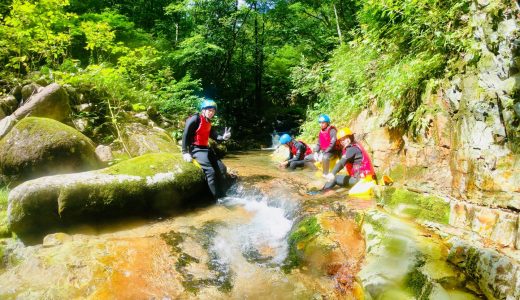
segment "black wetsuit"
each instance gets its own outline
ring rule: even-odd
[[[359,173],[359,167],[363,159],[363,155],[360,149],[351,145],[348,145],[345,154],[341,158],[336,164],[331,172],[331,173],[335,175],[334,179],[326,183],[323,189],[330,189],[336,185],[345,186],[351,187],[359,181],[360,174]],[[353,176],[345,175],[337,175],[340,170],[345,167],[347,163],[353,164],[354,173]]]
[[[305,160],[305,155],[307,148],[305,144],[301,142],[292,140],[293,145],[295,149],[296,147],[296,154],[293,154],[292,151],[289,151],[289,156],[287,160],[288,164],[287,163],[287,168],[291,170],[295,170],[298,167],[304,167],[306,161]]]
[[[194,145],[193,143],[195,135],[200,123],[200,115],[196,114],[187,119],[184,130],[182,140],[182,153],[190,153],[193,158],[198,162],[205,174],[208,185],[211,192],[215,199],[217,199],[224,196],[226,191],[227,191],[228,185],[226,178],[227,174],[227,168],[210,147]],[[210,138],[218,141],[223,140],[221,136],[217,134],[216,130],[212,126],[210,133]]]

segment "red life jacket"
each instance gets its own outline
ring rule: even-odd
[[[300,153],[300,157],[297,159],[302,160],[303,160],[305,156],[306,156],[312,153],[312,149],[305,143],[302,141],[297,141],[305,146],[305,153]],[[292,155],[296,155],[298,151],[293,141],[293,143],[290,144],[290,151]]]
[[[325,150],[329,147],[331,142],[330,131],[333,129],[337,130],[334,126],[330,125],[324,130],[320,130],[319,134],[320,150],[324,151]],[[334,151],[340,151],[341,147],[340,141],[336,140],[336,143],[334,147]]]
[[[206,148],[209,144],[209,137],[211,129],[211,122],[207,120],[204,116],[200,115],[199,116],[200,123],[195,133],[193,144],[199,146],[206,146]]]
[[[362,155],[362,159],[360,163],[347,163],[345,167],[348,175],[352,177],[364,178],[369,175],[375,176],[375,172],[372,164],[368,154],[362,146],[361,144],[355,143],[350,146],[356,147],[361,151]],[[346,147],[343,151],[343,155],[346,151]]]

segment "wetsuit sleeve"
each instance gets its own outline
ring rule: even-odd
[[[302,152],[305,153],[305,147],[302,143],[298,142],[294,142],[294,146],[296,147],[297,151],[295,155],[292,155],[292,153],[289,155],[293,157],[289,157],[289,162],[294,161],[301,160],[299,159],[300,157]]]
[[[334,148],[336,144],[337,138],[337,131],[335,128],[331,128],[330,133],[329,131],[330,137],[330,143],[328,147],[326,148],[324,152],[329,153],[333,152]]]
[[[198,115],[194,115],[187,119],[183,133],[182,140],[182,153],[189,153],[189,148],[193,141],[194,136],[197,129],[199,125],[199,117]]]
[[[217,130],[216,131],[215,127],[211,127],[210,134],[210,138],[216,141],[222,141],[223,139],[221,135],[218,135]]]
[[[320,149],[320,141],[319,136],[315,147],[314,150],[315,153],[318,153]]]
[[[346,152],[336,164],[333,169],[331,173],[335,175],[343,168],[345,167],[345,166],[348,162],[353,163],[356,156],[357,150],[356,152],[357,149],[353,147],[349,147]]]

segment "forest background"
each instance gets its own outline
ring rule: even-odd
[[[304,1],[282,0],[268,1],[220,0],[216,1],[200,0],[112,0],[106,1],[84,0],[0,0],[0,77],[5,83],[2,93],[6,94],[13,85],[24,80],[56,82],[86,91],[97,101],[107,118],[101,117],[98,111],[84,117],[99,119],[97,126],[101,140],[95,142],[109,143],[116,138],[116,134],[105,134],[111,130],[109,124],[124,116],[116,111],[130,108],[137,111],[153,108],[171,121],[168,129],[173,136],[179,138],[185,118],[196,110],[201,97],[211,97],[219,103],[219,125],[232,126],[238,149],[269,144],[271,131],[288,131],[312,141],[317,131],[316,118],[321,113],[328,113],[337,125],[346,125],[351,117],[364,108],[374,105],[382,109],[390,102],[393,110],[385,126],[413,131],[421,130],[421,116],[428,108],[421,105],[421,94],[427,85],[435,85],[435,79],[478,61],[478,51],[471,42],[471,26],[465,16],[472,2],[468,0],[348,0]],[[503,8],[501,3],[494,4],[497,15]]]

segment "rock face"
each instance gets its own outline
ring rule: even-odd
[[[365,110],[350,124],[353,131],[367,136],[363,139],[379,171],[389,173],[391,177],[414,187],[429,191],[434,191],[482,206],[489,206],[520,210],[520,176],[515,176],[515,170],[520,170],[520,117],[515,113],[520,85],[518,46],[520,41],[518,16],[519,10],[517,5],[500,3],[504,8],[499,15],[494,15],[495,5],[471,5],[469,17],[474,34],[473,47],[479,53],[475,63],[471,64],[461,58],[459,63],[466,67],[455,75],[451,74],[427,85],[422,95],[422,106],[415,112],[413,125],[407,132],[403,129],[389,129],[384,127],[393,108],[388,105],[382,113],[376,107]]]
[[[130,153],[133,157],[151,153],[157,153],[161,152],[170,153],[178,153],[179,149],[171,137],[163,130],[159,128],[151,128],[138,123],[132,123],[126,125],[124,129],[124,139]]]
[[[520,299],[520,264],[516,261],[494,250],[484,248],[483,245],[475,245],[475,243],[469,243],[461,239],[455,237],[450,240],[451,246],[449,253],[449,261],[465,270],[465,272],[477,282],[488,299]]]
[[[179,154],[150,154],[125,161],[105,169],[62,176],[53,176],[45,177],[23,183],[11,191],[9,195],[8,218],[11,231],[21,234],[31,232],[46,231],[66,225],[94,220],[104,217],[124,216],[153,211],[163,212],[178,208],[194,197],[203,198],[210,195],[202,170],[193,164],[184,162]]]
[[[19,122],[5,137],[0,140],[0,170],[2,174],[9,176],[16,181],[21,181],[47,175],[68,173],[95,169],[99,167],[99,163],[95,153],[95,147],[91,140],[73,128],[51,119],[28,117]]]
[[[68,95],[64,88],[58,84],[52,83],[27,99],[23,105],[14,112],[14,114],[17,119],[21,119],[26,116],[43,117],[54,119],[60,121],[66,121],[70,119],[71,108],[70,108]]]

